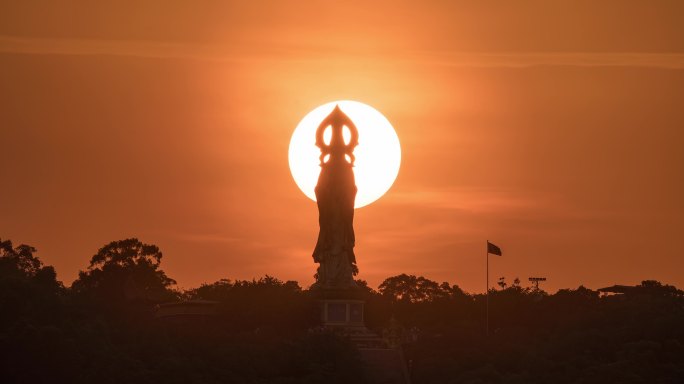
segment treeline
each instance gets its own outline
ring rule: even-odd
[[[33,247],[0,240],[0,383],[38,383],[42,382],[105,383],[363,383],[363,363],[351,343],[338,335],[318,330],[319,313],[315,299],[295,281],[282,281],[270,276],[248,281],[222,280],[185,291],[175,289],[175,281],[161,270],[162,253],[158,248],[133,238],[105,244],[69,288],[57,281],[54,267],[42,265]],[[675,383],[684,382],[684,291],[655,281],[645,281],[627,294],[601,297],[598,292],[582,287],[549,294],[541,290],[521,286],[517,279],[510,285],[501,280],[498,289],[489,291],[489,336],[485,336],[485,295],[466,293],[457,286],[420,277],[404,274],[387,278],[375,291],[363,281],[358,282],[366,301],[366,325],[379,334],[399,336],[414,383]],[[208,321],[178,325],[154,319],[157,304],[183,300],[209,300],[218,302],[216,317]]]
[[[160,269],[162,254],[156,246],[145,244],[133,238],[106,244],[92,258],[89,265],[68,288],[56,280],[55,268],[41,264],[34,248],[26,245],[13,246],[12,241],[0,241],[0,383],[294,383],[352,383],[361,372],[358,355],[350,343],[336,335],[309,331],[315,324],[315,305],[296,282],[285,282],[269,277],[253,281],[221,281],[184,292],[174,288],[175,282]],[[172,326],[154,318],[156,304],[194,298],[214,299],[221,302],[219,318],[215,322],[190,323],[185,326]]]

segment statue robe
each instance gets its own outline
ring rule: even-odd
[[[354,254],[355,238],[353,226],[354,206],[357,189],[351,164],[346,161],[343,156],[333,155],[327,163],[322,164],[322,168],[317,185],[315,190],[319,212],[319,225],[320,229],[317,243],[313,255],[314,262],[320,263],[317,276],[317,284],[329,287],[342,287],[353,286],[353,265],[357,262]]]

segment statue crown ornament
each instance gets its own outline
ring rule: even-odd
[[[332,112],[321,122],[316,131],[316,146],[321,149],[320,164],[322,166],[335,158],[344,157],[348,157],[348,161],[353,167],[355,159],[353,152],[358,143],[358,131],[355,125],[349,117],[336,105]],[[329,144],[325,143],[324,134],[328,127],[331,127],[332,133]],[[345,143],[343,132],[345,126],[349,129],[350,135],[349,143]]]

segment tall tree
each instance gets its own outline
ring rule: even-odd
[[[385,279],[379,286],[379,292],[395,301],[412,302],[419,302],[430,301],[447,296],[451,293],[436,282],[421,276],[402,274]]]
[[[24,275],[25,276],[33,276],[42,268],[42,263],[38,258],[33,255],[36,251],[36,248],[24,244],[14,247],[11,240],[2,241],[0,238],[0,268],[3,274],[11,273]]]
[[[105,300],[115,303],[135,301],[152,302],[159,302],[173,299],[177,296],[170,288],[176,282],[167,276],[160,268],[162,253],[157,246],[143,243],[136,238],[130,238],[124,240],[114,241],[101,248],[91,259],[88,269],[80,272],[77,280],[73,283],[72,288],[75,292],[84,294],[99,300]]]
[[[34,256],[36,248],[24,244],[14,247],[10,240],[0,241],[0,315],[0,329],[23,317],[32,317],[45,319],[55,316],[54,310],[59,303],[59,296],[63,291],[63,285],[56,280],[56,274],[53,266],[44,266],[38,257]]]

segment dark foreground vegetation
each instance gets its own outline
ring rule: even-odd
[[[174,290],[175,282],[160,269],[162,254],[156,246],[143,244],[134,238],[111,243],[100,249],[70,288],[57,281],[54,267],[42,265],[32,247],[0,240],[0,383],[16,383],[363,383],[361,357],[348,340],[317,328],[318,314],[315,300],[294,281],[284,282],[269,276],[253,281],[223,280],[186,291]],[[484,335],[484,295],[465,293],[457,286],[408,275],[388,277],[376,291],[361,282],[366,298],[366,325],[380,334],[399,336],[414,383],[684,383],[684,291],[649,280],[623,294],[601,297],[598,292],[580,286],[574,290],[561,290],[554,294],[501,281],[499,289],[490,291],[490,336]],[[216,316],[180,323],[155,319],[156,304],[182,300],[211,300],[219,303]]]

